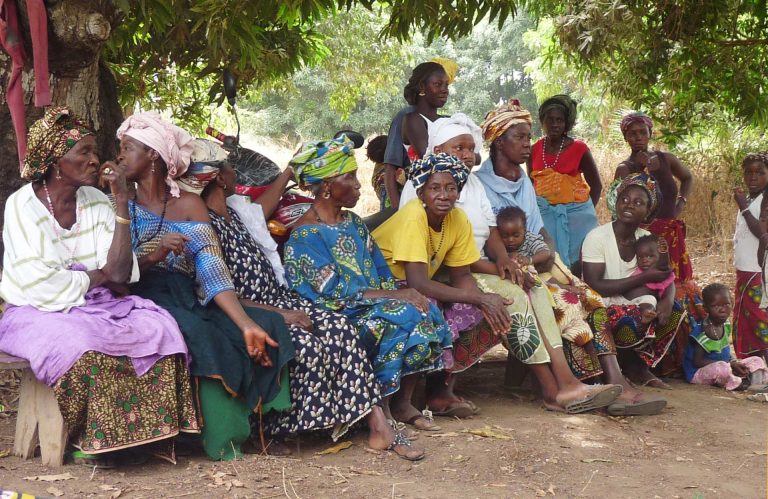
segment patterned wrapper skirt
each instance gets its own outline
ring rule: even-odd
[[[92,351],[86,353],[55,384],[54,393],[71,438],[74,444],[86,453],[95,454],[118,450],[168,439],[181,432],[200,433],[193,403],[189,372],[182,356],[172,356],[161,358],[144,376],[137,376],[129,357],[114,357]],[[170,460],[174,460],[171,440],[161,453]]]
[[[737,271],[735,307],[733,312],[734,334],[733,338],[735,351],[738,358],[744,358],[754,355],[759,355],[768,349],[768,311],[760,307],[763,292],[760,272],[753,272]]]

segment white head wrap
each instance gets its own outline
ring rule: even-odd
[[[483,144],[482,131],[473,121],[470,117],[462,113],[456,113],[448,118],[441,118],[435,121],[429,128],[429,134],[426,154],[432,154],[435,147],[443,144],[449,140],[460,135],[468,134],[473,137],[475,144],[475,150],[479,151]]]
[[[194,139],[187,131],[162,119],[159,113],[152,111],[135,114],[129,117],[122,123],[117,132],[117,137],[119,141],[126,135],[135,139],[156,151],[166,164],[168,174],[166,181],[170,188],[170,192],[173,197],[179,197],[179,188],[174,179],[182,175],[188,168],[193,147],[192,143]]]

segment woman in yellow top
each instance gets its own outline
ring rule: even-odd
[[[394,276],[432,300],[445,304],[445,314],[453,335],[453,350],[445,360],[445,370],[427,377],[427,406],[437,415],[467,417],[478,411],[475,405],[453,394],[453,377],[449,374],[466,370],[506,335],[512,352],[523,362],[531,364],[544,392],[545,405],[550,409],[576,413],[607,405],[621,393],[621,387],[615,386],[587,387],[571,377],[562,376],[562,372],[570,372],[564,360],[556,366],[551,364],[550,353],[552,347],[541,336],[534,320],[525,311],[525,302],[506,299],[495,293],[481,291],[470,270],[470,265],[478,261],[480,255],[474,240],[472,226],[463,210],[454,208],[460,192],[469,175],[469,167],[457,157],[440,152],[415,162],[410,166],[409,177],[417,190],[418,198],[411,201],[372,233]],[[431,279],[443,264],[448,270],[448,284]],[[393,407],[393,416],[402,421],[410,421],[415,415],[397,414]]]

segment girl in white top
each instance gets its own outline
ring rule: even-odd
[[[766,240],[764,222],[768,201],[764,195],[765,191],[768,186],[768,154],[748,154],[742,163],[744,181],[748,192],[740,188],[734,189],[734,198],[739,208],[734,235],[734,264],[736,268],[736,297],[734,311],[734,349],[738,359],[753,356],[768,357],[768,312],[764,307],[764,287],[758,249],[765,249]]]

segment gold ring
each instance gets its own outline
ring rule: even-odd
[[[109,174],[113,173],[113,170],[110,168],[108,167],[103,170],[103,174],[109,175]]]

